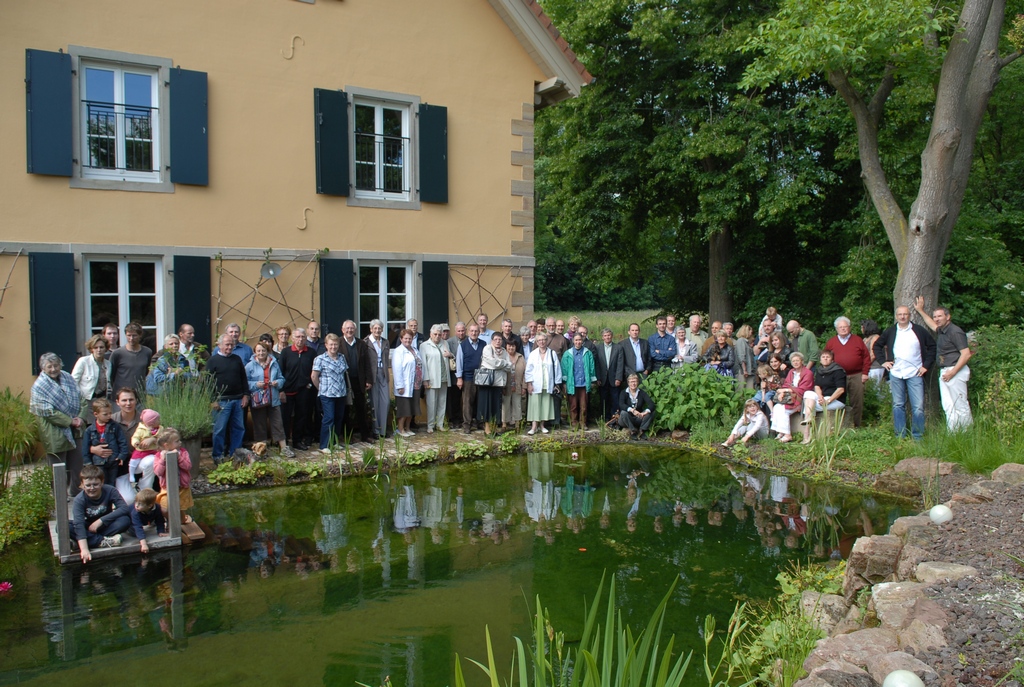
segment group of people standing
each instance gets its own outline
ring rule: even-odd
[[[965,332],[951,321],[949,310],[940,306],[926,313],[922,297],[914,305],[926,327],[911,322],[908,305],[895,309],[895,324],[881,332],[872,319],[861,322],[861,336],[852,333],[852,324],[846,316],[835,319],[835,333],[820,351],[816,336],[794,319],[784,325],[775,308],[769,308],[757,329],[715,321],[705,333],[699,314],[677,328],[674,315],[656,318],[656,333],[641,340],[639,323],[629,324],[627,336],[616,343],[612,329],[603,329],[595,342],[579,318],[531,320],[516,333],[510,318],[502,321],[500,331],[490,330],[486,313],[469,323],[433,324],[425,337],[414,318],[387,340],[383,321],[372,320],[367,337],[358,338],[354,321],[343,322],[340,334],[321,335],[319,322],[263,334],[252,348],[241,340],[241,327],[229,323],[211,353],[195,343],[194,327],[183,323],[156,353],[141,344],[144,329],[134,322],[124,326],[124,343],[112,324],[84,343],[86,351],[68,375],[56,354],[43,354],[31,401],[48,452],[71,466],[70,485],[77,487],[83,429],[94,421],[91,401],[105,398],[118,406],[112,417],[130,437],[139,423],[140,389],[158,395],[169,382],[205,372],[212,376],[218,390],[213,437],[213,456],[216,463],[233,455],[245,439],[245,412],[251,413],[254,442],[272,440],[287,457],[314,444],[326,451],[358,434],[363,442],[389,435],[412,436],[424,400],[427,434],[449,427],[490,432],[517,426],[525,418],[530,436],[561,424],[564,404],[569,427],[586,428],[594,391],[598,417],[615,422],[637,439],[650,430],[657,408],[639,382],[660,369],[698,363],[756,392],[727,443],[765,436],[771,428],[784,441],[790,439],[790,416],[801,411],[802,427],[807,427],[817,411],[845,408],[851,425],[861,425],[865,382],[888,378],[896,434],[920,439],[924,430],[924,375],[939,359],[940,395],[950,431],[972,424],[967,392],[971,352]]]

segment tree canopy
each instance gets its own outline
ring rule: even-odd
[[[896,210],[910,204],[921,180],[921,151],[929,145],[938,71],[956,31],[952,10],[934,11],[913,0],[899,0],[900,11],[879,0],[842,4],[768,0],[741,4],[702,0],[542,0],[547,11],[597,80],[576,99],[542,111],[537,120],[538,307],[659,307],[678,312],[710,310],[713,315],[752,322],[770,304],[821,330],[838,314],[878,317],[890,309],[892,290],[903,271],[863,166],[862,127],[835,83],[840,68],[854,94],[878,94],[878,84],[888,83],[875,120],[876,163]],[[1015,279],[1021,272],[1021,198],[1000,181],[1024,151],[1004,127],[1021,114],[998,95],[1000,126],[990,114],[978,137],[986,171],[984,187],[966,197],[970,221],[953,245],[964,247],[942,271],[955,292],[969,294],[973,317],[990,316],[991,284],[973,283],[986,279]],[[1020,317],[1019,291],[1004,288],[999,306],[1011,317]],[[821,30],[799,32],[813,18]],[[868,109],[872,98],[857,95]]]

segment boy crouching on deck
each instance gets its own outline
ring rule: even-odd
[[[104,484],[104,472],[98,465],[84,465],[80,474],[80,485],[81,491],[74,499],[72,505],[73,520],[69,523],[69,529],[78,542],[82,563],[88,563],[92,558],[90,548],[121,546],[121,533],[128,530],[131,525],[128,506],[115,487]]]

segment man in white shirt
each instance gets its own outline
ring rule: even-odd
[[[899,306],[895,312],[897,323],[883,332],[872,347],[875,356],[889,373],[892,398],[894,430],[899,438],[907,436],[907,406],[909,402],[911,416],[911,434],[916,441],[922,438],[925,425],[923,377],[935,362],[936,350],[935,340],[925,328],[910,322],[910,309],[906,306]]]

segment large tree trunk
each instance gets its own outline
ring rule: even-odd
[[[727,321],[731,319],[733,306],[727,283],[728,273],[727,269],[731,248],[731,226],[727,224],[718,231],[709,236],[709,317],[713,320]]]
[[[899,272],[894,292],[894,305],[912,305],[915,296],[924,295],[927,309],[938,305],[941,264],[960,212],[970,172],[976,138],[1002,65],[997,51],[1005,13],[1005,0],[967,0],[962,10],[956,36],[951,42],[942,66],[929,140],[922,155],[922,176],[918,195],[911,208],[902,255],[897,253]]]
[[[942,261],[960,212],[970,171],[976,137],[1001,68],[1018,57],[1017,53],[1001,60],[997,52],[1005,13],[1005,0],[965,0],[955,34],[943,62],[929,140],[922,154],[922,177],[918,195],[912,206],[909,218],[905,217],[885,178],[878,150],[878,130],[885,103],[894,86],[893,69],[888,72],[869,101],[865,101],[844,72],[828,72],[828,78],[850,108],[856,124],[863,180],[884,227],[898,263],[898,277],[893,294],[894,306],[912,305],[916,296],[923,295],[929,308],[937,304]]]

